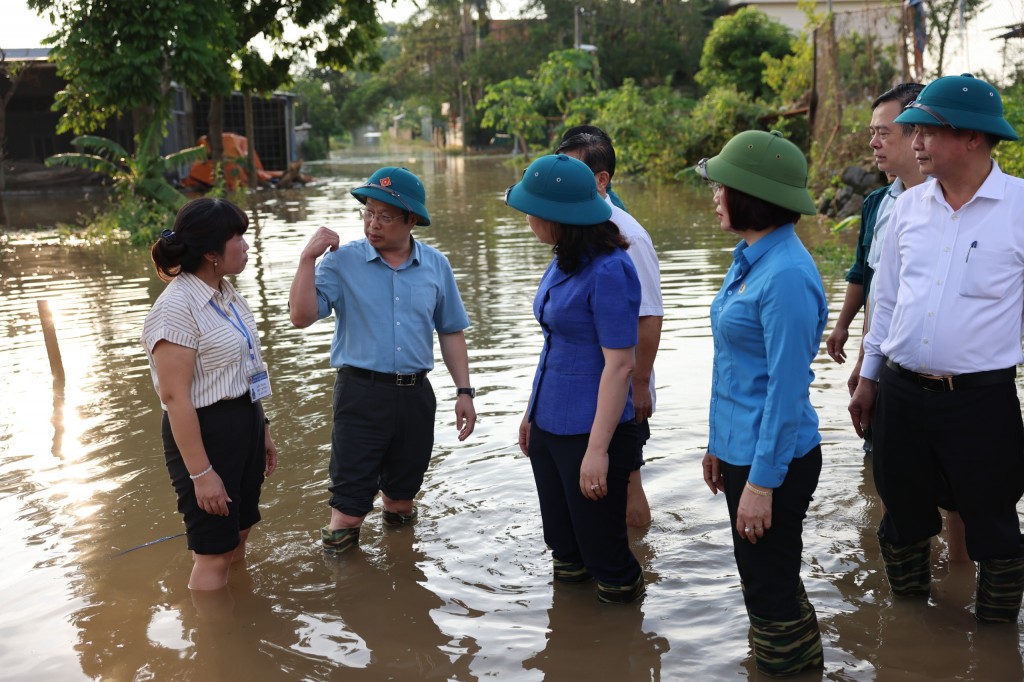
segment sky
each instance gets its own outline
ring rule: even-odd
[[[1002,48],[1004,41],[991,39],[1000,33],[998,29],[1010,24],[1024,22],[1024,0],[989,0],[987,9],[966,29],[962,41],[959,32],[952,40],[955,52],[947,58],[946,74],[954,74],[981,69],[998,78],[1002,76],[1003,66]],[[3,8],[0,23],[0,47],[7,48],[38,47],[43,39],[52,31],[51,25],[26,7],[24,0],[2,0]],[[399,0],[393,8],[387,1],[379,3],[381,14],[385,21],[401,21],[410,17],[416,8],[407,0]],[[514,15],[517,0],[506,0],[502,4],[505,10],[494,13],[496,17]],[[1024,40],[1011,41],[1018,52],[1024,51]]]

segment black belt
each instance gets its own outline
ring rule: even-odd
[[[346,365],[340,368],[338,372],[348,375],[372,380],[388,384],[399,386],[413,386],[421,382],[426,378],[428,371],[404,374],[400,373],[383,373]]]
[[[1004,369],[993,370],[955,375],[945,375],[939,376],[918,373],[908,369],[887,358],[886,366],[900,376],[926,390],[943,392],[981,387],[1014,381],[1016,376],[1016,368],[1012,367]]]

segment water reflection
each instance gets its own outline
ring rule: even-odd
[[[651,528],[631,538],[648,580],[648,596],[634,608],[599,607],[590,591],[552,586],[532,477],[514,442],[541,341],[531,310],[533,292],[551,253],[499,199],[521,171],[501,160],[424,156],[337,159],[308,169],[322,181],[317,186],[258,196],[252,205],[250,264],[236,284],[253,308],[276,390],[268,406],[283,461],[264,489],[264,518],[250,538],[248,566],[240,567],[218,617],[196,607],[185,585],[191,562],[181,537],[149,544],[182,531],[160,454],[158,405],[138,338],[143,318],[161,289],[142,250],[88,246],[9,234],[0,238],[0,524],[6,563],[0,578],[5,607],[0,612],[0,664],[6,677],[17,679],[402,679],[715,679],[752,674],[745,615],[736,577],[725,505],[703,485],[699,463],[705,442],[711,356],[707,309],[729,263],[734,239],[717,231],[706,191],[617,182],[617,188],[650,233],[661,256],[666,317],[657,367],[659,402],[643,478],[655,513]],[[332,372],[327,365],[331,323],[294,330],[287,319],[288,288],[301,247],[318,225],[328,225],[350,240],[362,236],[350,191],[381,164],[410,166],[425,181],[434,224],[416,234],[450,256],[474,326],[467,329],[480,420],[470,441],[457,443],[450,380],[441,364],[432,379],[438,394],[437,446],[420,500],[421,520],[415,527],[391,532],[369,516],[359,554],[327,561],[319,550],[317,530],[326,518]],[[880,514],[870,475],[847,419],[846,368],[820,356],[811,395],[821,417],[825,466],[807,521],[804,581],[820,616],[826,647],[826,677],[833,679],[1022,679],[1019,629],[975,626],[971,612],[974,569],[948,565],[937,544],[934,598],[920,605],[891,602],[873,535]],[[35,304],[40,298],[51,300],[67,376],[64,395],[54,392]],[[45,196],[34,210],[58,217],[62,204]],[[800,228],[806,242],[828,239],[809,222]],[[844,283],[829,281],[832,311],[839,307]]]

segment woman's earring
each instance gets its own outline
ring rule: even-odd
[[[219,261],[215,258],[213,261],[213,265],[215,270],[216,271],[218,267]]]

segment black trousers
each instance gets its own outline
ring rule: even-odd
[[[772,526],[754,545],[736,531],[737,510],[751,467],[731,465],[721,460],[721,470],[732,528],[734,554],[744,591],[744,600],[749,613],[770,621],[790,621],[800,618],[798,591],[802,558],[802,524],[817,485],[822,465],[821,446],[816,446],[803,457],[792,460],[782,484],[772,492]]]
[[[948,392],[927,391],[883,365],[880,377],[873,429],[874,441],[873,471],[876,488],[887,509],[880,526],[881,539],[895,546],[906,546],[940,533],[941,519],[937,505],[959,511],[965,527],[967,550],[973,561],[1024,557],[1016,505],[1024,493],[1024,427],[1014,381],[994,385]]]

